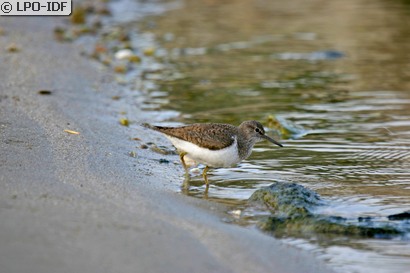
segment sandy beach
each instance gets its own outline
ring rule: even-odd
[[[137,126],[126,127],[119,124],[117,113],[121,103],[111,99],[114,91],[122,88],[112,80],[112,76],[98,70],[96,65],[81,55],[79,49],[73,44],[55,42],[52,29],[63,19],[56,17],[0,17],[0,24],[5,33],[0,38],[0,69],[1,73],[0,90],[0,269],[4,273],[41,272],[272,272],[278,273],[332,272],[311,254],[282,244],[277,240],[254,229],[245,228],[223,222],[224,206],[207,201],[190,198],[172,190],[183,182],[182,168],[174,164],[161,164],[158,160],[164,156],[148,150],[136,149],[139,144],[131,138],[136,137],[162,145],[169,145],[164,138]],[[12,43],[18,48],[17,53],[6,50]],[[40,90],[52,91],[48,96],[39,94]],[[141,111],[141,122],[150,122]],[[129,156],[129,151],[136,151],[136,158]],[[63,130],[73,130],[80,134],[70,134]],[[176,161],[178,157],[166,156]]]

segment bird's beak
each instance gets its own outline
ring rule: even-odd
[[[283,147],[283,146],[282,144],[278,142],[266,135],[261,135],[261,137],[277,145],[281,147]]]

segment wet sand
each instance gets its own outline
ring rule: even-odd
[[[1,62],[0,101],[0,220],[0,267],[2,272],[177,272],[331,272],[328,268],[311,254],[282,244],[273,238],[258,231],[224,223],[224,208],[216,204],[175,193],[172,188],[182,182],[182,168],[173,164],[159,164],[161,156],[149,150],[134,149],[139,144],[130,138],[137,137],[160,144],[165,144],[166,140],[137,126],[127,127],[119,125],[116,113],[121,104],[111,99],[113,91],[121,88],[112,81],[112,77],[98,70],[96,65],[80,55],[80,51],[75,45],[58,43],[53,38],[53,28],[63,19],[54,17],[0,17],[0,24],[6,33],[0,37]],[[13,42],[20,49],[13,54],[5,49]],[[52,95],[39,95],[38,90],[50,90]],[[68,134],[64,129],[78,131],[80,135]],[[129,152],[135,150],[137,158],[130,157]],[[141,111],[141,121],[146,121]]]

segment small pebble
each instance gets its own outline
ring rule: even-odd
[[[242,212],[241,210],[233,210],[228,212],[230,213],[228,214],[232,214],[231,215],[236,217],[240,217],[240,216]]]
[[[167,152],[164,150],[160,148],[154,144],[155,145],[151,145],[151,147],[150,147],[152,151],[153,151],[160,154],[167,155]]]
[[[141,62],[141,58],[140,57],[136,55],[133,55],[128,58],[128,59],[130,62],[137,63]]]
[[[201,173],[201,170],[198,168],[193,168],[189,171],[193,174],[197,174]]]
[[[48,90],[42,90],[38,91],[38,94],[43,95],[51,95],[52,93],[52,91]]]
[[[125,65],[118,65],[114,67],[114,71],[117,73],[121,73],[123,74],[127,72],[127,66]]]
[[[144,49],[143,53],[145,54],[143,55],[150,56],[154,55],[155,51],[155,49],[151,47],[149,48]]]
[[[159,163],[164,164],[162,163],[169,164],[170,163],[169,160],[161,158],[159,161]]]
[[[84,7],[80,6],[76,6],[72,11],[71,16],[71,23],[76,24],[84,24],[86,19],[86,11]]]
[[[107,48],[104,45],[100,44],[96,44],[94,48],[94,52],[97,54],[103,53],[107,52]]]
[[[116,59],[121,60],[126,60],[133,56],[134,56],[134,54],[132,50],[128,49],[122,49],[118,51],[114,55]]]
[[[129,126],[129,120],[126,118],[121,118],[119,121],[121,125],[125,126]]]
[[[9,44],[6,49],[7,49],[8,52],[10,52],[14,53],[20,51],[19,47],[14,43],[10,44]]]
[[[140,149],[148,149],[149,148],[148,145],[145,144],[141,144],[140,147]]]

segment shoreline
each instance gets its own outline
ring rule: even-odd
[[[316,259],[313,254],[283,244],[278,240],[255,230],[222,223],[223,206],[175,193],[172,189],[181,183],[182,169],[172,164],[161,164],[159,160],[162,156],[149,150],[138,149],[136,159],[128,155],[138,144],[131,137],[143,137],[145,141],[166,144],[165,140],[136,126],[126,127],[119,125],[116,113],[121,102],[112,101],[112,90],[121,88],[81,54],[74,44],[60,44],[53,39],[53,28],[61,21],[53,17],[23,17],[13,18],[1,17],[0,21],[6,33],[0,40],[3,58],[0,64],[3,79],[0,84],[0,124],[1,140],[0,195],[0,265],[7,272],[238,272],[331,272],[323,262]],[[5,50],[12,42],[20,49],[14,54]],[[39,95],[39,90],[50,90],[52,95]],[[64,129],[79,131],[79,135],[67,134]]]

